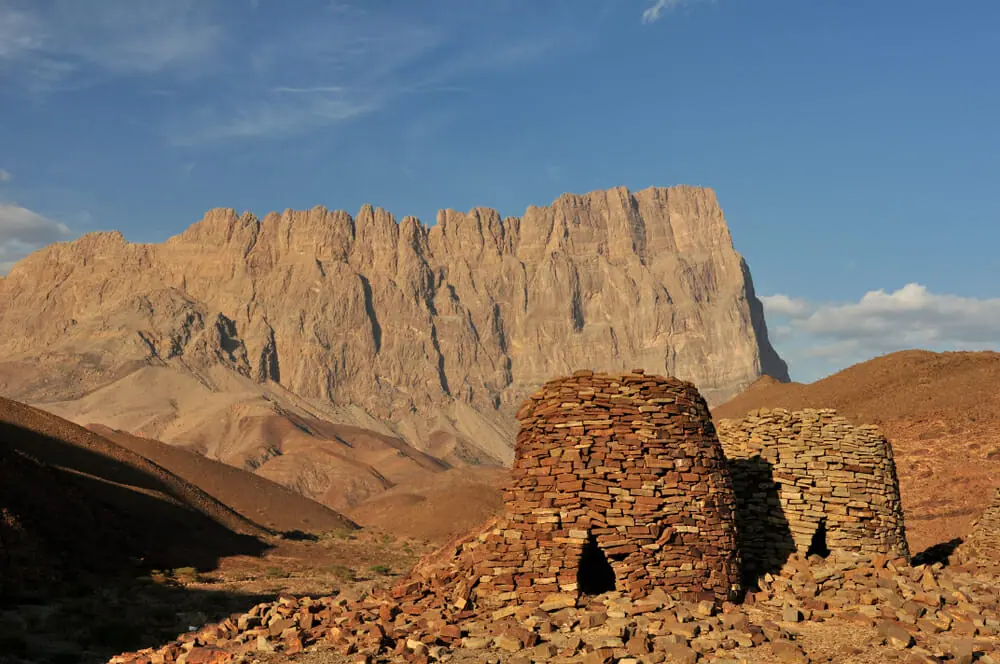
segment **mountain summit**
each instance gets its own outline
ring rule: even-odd
[[[256,405],[371,428],[396,435],[441,457],[510,462],[515,406],[546,379],[582,368],[610,371],[640,368],[693,381],[712,403],[722,402],[765,374],[787,382],[787,367],[771,347],[747,266],[735,249],[713,190],[680,186],[631,192],[623,187],[581,195],[564,194],[548,207],[529,207],[523,217],[502,219],[493,209],[443,210],[430,228],[411,216],[398,222],[385,210],[365,205],[356,217],[322,208],[269,214],[263,218],[216,208],[186,231],[160,244],[131,244],[118,232],[89,234],[73,242],[50,245],[17,263],[0,284],[0,389],[5,396],[52,406],[57,413],[191,443],[176,423],[208,408],[191,390],[232,396],[224,404],[230,415],[253,393]],[[142,418],[100,411],[99,404],[123,404],[122,395],[144,402]],[[266,449],[253,463],[267,462]]]

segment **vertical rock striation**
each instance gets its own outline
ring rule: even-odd
[[[580,195],[563,195],[548,207],[530,207],[523,217],[502,219],[495,210],[441,211],[433,227],[406,216],[399,224],[387,211],[365,205],[356,217],[322,208],[269,214],[262,219],[218,208],[181,234],[156,245],[129,244],[119,232],[88,234],[77,241],[49,246],[18,263],[0,283],[0,389],[10,396],[36,401],[76,399],[152,362],[197,375],[204,383],[223,390],[218,368],[256,383],[272,383],[310,403],[358,406],[384,422],[418,421],[403,432],[409,439],[449,426],[493,459],[510,462],[515,406],[548,378],[582,366],[618,372],[635,367],[692,381],[711,403],[727,399],[764,373],[787,381],[787,369],[770,345],[746,264],[736,251],[713,191],[682,186],[630,192],[622,187]],[[438,412],[447,425],[431,421]]]

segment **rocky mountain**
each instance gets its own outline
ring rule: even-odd
[[[723,214],[712,190],[683,186],[630,192],[622,187],[580,195],[563,195],[549,207],[529,207],[524,216],[502,219],[494,209],[443,210],[430,228],[411,216],[398,223],[387,211],[365,205],[356,217],[322,208],[257,216],[218,208],[182,233],[161,244],[131,244],[118,232],[96,233],[45,248],[20,261],[0,283],[0,394],[33,403],[82,423],[95,423],[193,447],[215,458],[263,470],[283,462],[301,485],[310,469],[283,459],[283,427],[296,435],[333,441],[337,433],[317,434],[315,422],[339,423],[377,432],[381,461],[393,457],[429,472],[429,462],[407,444],[446,462],[509,463],[514,430],[513,410],[525,396],[550,377],[582,368],[611,371],[638,368],[694,381],[711,402],[722,402],[764,374],[787,381],[787,368],[772,348],[746,263],[734,249]],[[367,458],[362,473],[379,474],[377,459]],[[351,459],[354,447],[344,438],[337,454]],[[313,494],[334,479],[313,478]]]

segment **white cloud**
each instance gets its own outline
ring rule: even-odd
[[[923,285],[910,283],[894,291],[877,290],[868,292],[855,303],[814,303],[781,295],[761,297],[771,325],[774,319],[786,319],[774,329],[783,331],[774,336],[778,349],[790,362],[794,373],[806,373],[806,379],[813,379],[857,362],[889,352],[913,348],[936,350],[990,350],[1000,348],[1000,298],[974,298],[932,293]]]
[[[765,306],[767,313],[786,316],[793,316],[800,315],[808,310],[809,306],[806,301],[799,299],[794,299],[782,294],[778,294],[771,296],[763,296],[759,298]]]
[[[652,23],[659,20],[672,11],[686,5],[692,4],[704,0],[656,0],[655,4],[643,11],[642,18],[642,23]]]
[[[14,177],[11,173],[5,169],[0,168],[0,183],[8,182]]]
[[[467,6],[454,1],[387,8],[378,3],[331,1],[311,4],[262,26],[244,19],[250,8],[234,11],[230,3],[197,0],[0,0],[0,96],[27,91],[44,94],[83,88],[115,78],[140,78],[146,93],[171,97],[160,109],[159,127],[169,144],[188,146],[253,138],[284,138],[330,127],[376,112],[414,95],[463,93],[482,74],[515,70],[565,50],[569,39],[584,40],[572,26],[543,20],[515,22],[514,2]]]
[[[71,239],[73,235],[72,231],[64,224],[51,220],[28,209],[17,205],[0,203],[0,274],[5,274],[19,259],[49,243]]]
[[[306,87],[293,87],[281,86],[273,88],[272,91],[278,93],[301,94],[332,93],[340,93],[345,91],[344,86],[324,85]]]

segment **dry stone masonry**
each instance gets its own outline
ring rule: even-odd
[[[742,421],[723,420],[718,423],[718,434],[728,461],[736,496],[740,551],[748,574],[757,575],[778,569],[792,553],[824,555],[830,551],[909,557],[892,446],[875,425],[854,426],[830,409],[796,411],[762,409],[750,412]]]
[[[586,373],[548,382],[518,412],[521,428],[506,513],[427,557],[391,588],[374,588],[360,599],[280,597],[249,612],[181,636],[169,645],[114,657],[113,664],[248,664],[271,652],[290,657],[305,650],[328,650],[354,664],[458,662],[621,664],[774,662],[897,661],[918,664],[949,662],[1000,664],[1000,603],[995,580],[978,567],[910,562],[905,543],[891,448],[875,427],[853,427],[830,411],[758,411],[739,422],[722,422],[718,439],[703,399],[691,384],[670,378]],[[739,604],[722,600],[738,587],[739,545],[752,562],[776,564]],[[980,521],[968,542],[996,552],[1000,515],[1000,492],[994,505]],[[818,622],[851,636],[835,652]],[[785,555],[777,535],[783,527],[791,547]],[[821,543],[831,550],[825,558],[812,555]]]
[[[549,381],[527,401],[518,413],[521,428],[517,438],[512,485],[507,493],[504,525],[489,535],[481,548],[483,580],[478,594],[502,602],[534,603],[555,592],[595,594],[617,589],[635,598],[658,588],[673,595],[725,600],[738,592],[738,558],[734,520],[735,502],[726,465],[705,401],[693,385],[676,379],[648,376],[639,370],[619,376],[580,370],[571,377]]]
[[[995,492],[994,498],[983,514],[973,525],[969,534],[957,549],[954,556],[957,562],[978,564],[1000,570],[1000,487]]]
[[[748,595],[744,605],[675,601],[660,590],[636,601],[615,592],[584,598],[579,605],[519,606],[493,611],[457,607],[443,600],[440,583],[406,577],[391,592],[375,591],[355,602],[341,597],[299,598],[286,595],[220,622],[182,635],[169,644],[115,657],[111,664],[245,664],[292,660],[304,651],[320,651],[324,661],[364,664],[459,662],[575,664],[660,664],[666,661],[712,664],[867,662],[899,662],[909,664],[1000,664],[1000,601],[994,580],[942,563],[911,565],[904,559],[839,552],[824,559],[794,555],[756,591]]]

